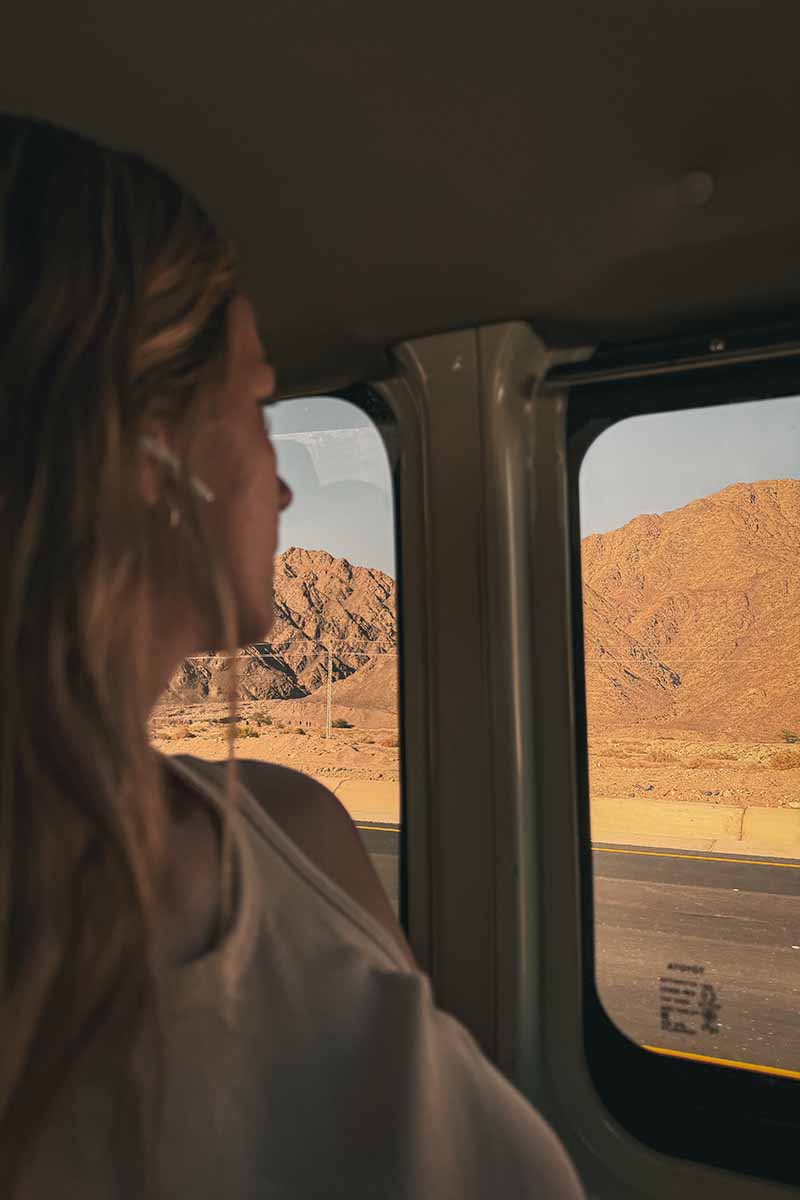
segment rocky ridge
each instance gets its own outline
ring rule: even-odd
[[[235,658],[236,692],[240,700],[299,700],[311,695],[327,682],[328,646],[331,650],[334,691],[347,687],[341,703],[363,703],[365,699],[389,710],[396,706],[396,668],[397,630],[395,581],[380,571],[351,565],[346,559],[336,559],[326,552],[292,548],[276,558],[274,578],[275,621],[267,641],[246,647]],[[226,697],[234,664],[224,656],[205,654],[185,661],[173,677],[163,700],[184,702],[222,699]],[[361,698],[355,677],[365,680],[367,695]]]
[[[783,729],[800,730],[800,480],[789,479],[736,484],[666,514],[639,516],[616,531],[583,539],[582,552],[587,703],[590,731],[598,733],[620,727],[677,728],[706,734],[778,740]]]
[[[673,732],[756,741],[777,741],[784,730],[800,732],[800,480],[788,479],[736,484],[668,513],[640,516],[613,532],[587,537],[582,544],[587,709],[591,736],[626,731],[657,736]],[[275,560],[275,624],[268,641],[247,648],[237,657],[239,699],[293,701],[282,709],[294,718],[325,704],[328,643],[333,646],[333,703],[337,714],[379,727],[396,711],[397,661],[396,597],[394,580],[379,571],[355,566],[321,551],[291,549]],[[204,655],[184,663],[171,682],[166,701],[218,700],[224,697],[231,665],[220,656]]]

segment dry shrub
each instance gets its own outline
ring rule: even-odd
[[[387,737],[380,739],[378,744],[382,747],[389,748],[396,748],[399,746],[399,742],[398,738],[393,736],[394,737]]]
[[[258,731],[248,726],[236,726],[233,731],[233,736],[236,738],[250,738],[259,736]]]
[[[649,761],[655,763],[668,764],[678,762],[676,755],[670,751],[658,749],[651,752],[649,756]]]
[[[189,727],[185,726],[175,726],[161,731],[159,735],[163,740],[181,740],[196,736],[194,732]]]
[[[305,736],[306,732],[305,728],[301,727],[295,727],[292,731],[295,735]]]
[[[736,752],[730,749],[718,749],[710,752],[710,756],[712,759],[725,761],[733,761],[738,759],[738,756]]]
[[[782,750],[771,756],[768,764],[771,768],[780,770],[795,769],[800,768],[800,751]]]

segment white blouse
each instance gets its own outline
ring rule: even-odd
[[[172,972],[169,982],[168,1053],[160,1175],[164,1200],[449,1200],[535,1197],[550,1200],[583,1200],[583,1191],[567,1155],[549,1126],[485,1057],[463,1026],[435,1006],[428,977],[411,967],[383,927],[302,853],[241,784],[237,810],[228,815],[220,782],[202,761],[185,756],[170,759],[175,770],[209,797],[233,826],[238,902],[228,934],[213,952]],[[67,1195],[73,1200],[126,1197],[130,1166],[112,1151],[103,1092],[84,1086],[63,1099],[36,1155],[30,1200]]]

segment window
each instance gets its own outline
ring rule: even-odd
[[[238,756],[284,764],[316,777],[336,794],[355,821],[396,911],[400,911],[399,837],[400,785],[398,706],[398,640],[394,504],[391,462],[394,430],[390,411],[363,390],[349,398],[326,396],[287,401],[269,407],[268,415],[280,473],[293,492],[293,503],[281,517],[274,580],[275,623],[263,640],[238,654],[236,749]],[[152,716],[152,741],[159,750],[221,760],[228,756],[228,705],[223,693],[227,663],[224,657],[207,652],[184,662]]]
[[[710,375],[586,388],[569,410],[576,643],[581,772],[591,844],[585,848],[592,922],[586,947],[592,980],[586,1051],[599,1091],[626,1126],[659,1149],[777,1178],[795,1179],[793,1117],[800,1078],[800,435],[798,385],[735,387],[744,374],[731,369],[712,380]]]
[[[800,505],[800,402],[792,397],[769,401],[637,416],[614,424],[590,446],[581,469],[582,564],[591,823],[594,860],[597,982],[602,1002],[617,1025],[642,1045],[800,1073],[800,744]]]

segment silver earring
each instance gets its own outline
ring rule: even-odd
[[[189,476],[189,484],[195,494],[205,502],[210,504],[215,502],[215,495],[205,482],[194,475]]]
[[[180,480],[184,477],[181,464],[177,457],[164,445],[148,435],[140,435],[140,444],[143,449],[160,463],[168,467],[174,478]],[[190,475],[188,479],[188,485],[197,496],[205,502],[210,504],[215,502],[215,495],[205,482],[194,475]],[[170,520],[172,525],[179,524],[180,516],[177,521]]]
[[[168,467],[176,477],[180,475],[180,463],[176,456],[171,452],[167,446],[148,435],[142,434],[139,438],[140,445],[148,454],[162,464]]]

